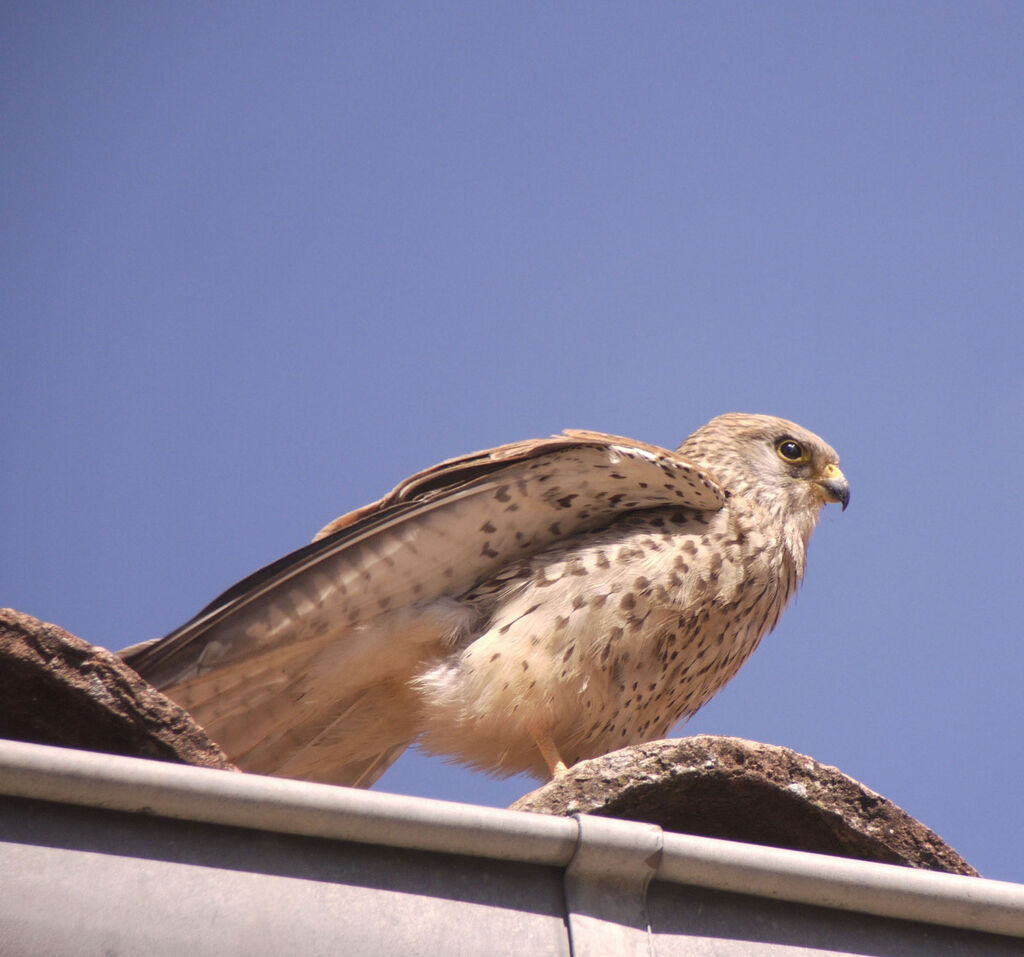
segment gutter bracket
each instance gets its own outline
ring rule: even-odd
[[[630,822],[578,813],[573,815],[580,828],[575,854],[566,869],[564,880],[571,957],[653,957],[654,945],[646,909],[647,886],[659,867],[663,845],[663,830],[655,825]]]

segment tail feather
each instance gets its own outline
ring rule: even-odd
[[[476,610],[447,600],[382,616],[370,626],[330,630],[304,641],[275,647],[245,661],[197,674],[165,689],[167,695],[188,710],[239,767],[254,772],[364,787],[370,786],[419,735],[419,705],[412,683],[416,675],[441,655],[454,634],[466,628]]]
[[[284,776],[361,787],[370,787],[417,738],[419,732],[418,703],[410,689],[388,682],[359,692],[341,703],[328,721],[321,721],[322,729],[312,738],[306,730],[299,729],[297,735],[288,734],[274,745],[263,757],[282,756],[268,772]]]

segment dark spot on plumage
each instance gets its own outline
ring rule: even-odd
[[[602,568],[606,568],[610,567],[610,562],[605,552],[602,550],[597,552],[595,559],[596,567]]]
[[[495,491],[495,498],[498,502],[507,503],[512,499],[508,485],[501,485]]]
[[[664,518],[660,517],[656,517],[649,520],[649,524],[653,527],[659,528],[663,528],[665,524]]]
[[[634,594],[630,593],[627,593],[620,598],[619,607],[624,610],[630,610],[636,607],[636,598]]]
[[[487,534],[493,534],[497,529],[490,521],[486,521],[480,528],[480,532],[481,531]]]
[[[599,594],[592,597],[589,602],[591,608],[600,608],[605,602],[608,596],[604,594]]]
[[[390,607],[391,603],[391,597],[385,597],[380,599],[379,599],[377,603],[379,608],[382,610],[386,610]]]
[[[608,501],[611,506],[616,506],[626,498],[626,493],[617,493],[608,497]]]
[[[616,472],[610,472],[609,475],[612,478],[620,480],[625,480],[626,476],[620,473]]]
[[[524,672],[529,670],[529,664],[528,662],[524,660],[521,664],[522,669]]]
[[[489,661],[493,662],[501,658],[501,652],[496,652],[491,655]]]
[[[560,536],[563,534],[561,526],[559,522],[552,522],[548,527],[550,534],[556,537]]]
[[[490,558],[495,558],[499,556],[499,552],[492,547],[489,541],[486,541],[481,548],[481,555]]]

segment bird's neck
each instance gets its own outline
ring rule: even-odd
[[[778,514],[773,517],[788,558],[792,563],[797,583],[801,582],[805,574],[807,549],[820,515],[820,508],[802,508],[791,510],[784,514]]]

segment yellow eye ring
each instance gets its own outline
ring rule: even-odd
[[[799,464],[807,462],[810,456],[801,444],[790,438],[783,438],[777,442],[776,447],[777,452],[780,457],[787,462],[793,464]]]

